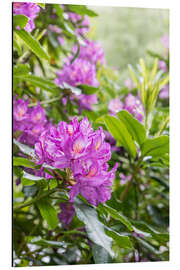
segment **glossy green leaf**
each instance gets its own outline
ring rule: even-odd
[[[108,252],[107,253],[106,249],[101,246],[98,245],[94,243],[92,245],[92,251],[93,257],[95,264],[100,264],[111,263],[112,261],[112,259]]]
[[[68,9],[73,12],[79,14],[83,16],[83,15],[87,15],[91,17],[98,16],[97,13],[96,13],[92,10],[88,9],[86,6],[82,5],[68,5]]]
[[[42,200],[38,200],[37,204],[40,211],[41,215],[47,222],[50,229],[55,229],[59,221],[57,215],[57,213],[54,207],[52,206],[51,205],[48,199],[40,199]]]
[[[59,4],[53,4],[53,5],[56,10],[57,15],[61,18],[63,17],[63,10]]]
[[[122,121],[131,135],[136,141],[140,146],[146,139],[146,132],[144,126],[128,112],[125,110],[123,110],[117,113],[118,118]]]
[[[57,85],[54,84],[51,80],[45,79],[44,78],[33,75],[28,75],[23,78],[23,80],[31,82],[31,84],[37,87],[39,87],[43,90],[45,90],[49,92],[58,93],[59,93],[59,89],[58,89]]]
[[[30,71],[29,66],[28,64],[19,64],[18,66],[14,66],[13,69],[13,76],[16,77],[22,77],[26,75],[28,75],[29,71]]]
[[[169,234],[167,232],[163,232],[159,231],[148,224],[144,223],[146,222],[138,221],[133,221],[132,224],[133,222],[133,227],[135,232],[141,234],[145,234],[143,235],[147,237],[147,234],[153,238],[161,243],[167,243],[169,240]]]
[[[108,228],[106,231],[106,234],[113,239],[115,239],[113,240],[117,243],[120,248],[133,248],[132,242],[130,240],[128,236],[122,235],[117,232],[113,230]]]
[[[105,204],[104,205],[100,204],[98,207],[98,208],[103,210],[110,214],[112,218],[116,219],[114,220],[118,220],[120,221],[131,231],[133,231],[133,228],[131,222],[121,213]]]
[[[13,138],[13,143],[18,146],[18,147],[21,151],[21,152],[34,158],[35,157],[35,153],[34,149],[33,149],[26,145],[21,143],[14,139]]]
[[[156,157],[161,156],[169,152],[169,137],[165,135],[150,139],[148,139],[144,142],[141,148],[142,155],[145,156],[149,156]]]
[[[41,236],[33,237],[35,236],[27,236],[26,239],[28,243],[34,244],[47,247],[49,246],[50,247],[62,247],[64,246],[64,242],[55,241],[43,239]]]
[[[36,165],[31,161],[25,158],[21,157],[13,157],[13,166],[22,166],[34,169],[35,167],[36,169]]]
[[[25,197],[29,198],[27,197],[33,197],[36,193],[38,189],[36,184],[32,184],[34,185],[28,185],[23,187],[23,192],[25,196]]]
[[[114,254],[112,248],[111,249],[112,242],[111,238],[106,235],[104,230],[104,226],[99,220],[95,209],[83,203],[80,199],[76,198],[75,201],[74,206],[75,204],[75,211],[77,216],[80,220],[84,222],[87,233],[89,238],[96,244],[106,249],[106,250],[113,258]]]
[[[45,3],[38,3],[38,4],[41,8],[45,9]]]
[[[123,146],[132,156],[134,159],[136,156],[136,147],[131,135],[129,133],[126,127],[122,121],[112,116],[107,115],[103,117],[102,118],[108,130],[117,141],[119,146]]]
[[[40,58],[42,58],[48,60],[49,60],[49,56],[48,55],[41,46],[39,42],[35,39],[34,38],[30,33],[25,31],[25,30],[21,29],[23,30],[14,30],[17,35],[22,39],[28,48]]]
[[[44,177],[41,177],[30,174],[26,172],[23,172],[23,178],[34,181],[39,181],[44,179]]]
[[[87,95],[91,95],[96,93],[99,89],[99,88],[94,87],[87,85],[78,85],[79,88],[82,89],[82,92]]]
[[[28,22],[29,18],[24,15],[14,15],[13,18],[13,24],[15,28],[19,26],[20,28],[24,28]]]

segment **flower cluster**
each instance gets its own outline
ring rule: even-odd
[[[86,34],[89,30],[89,26],[90,22],[88,17],[86,14],[83,18],[81,15],[71,12],[68,12],[68,16],[69,18],[76,27],[76,30],[75,31],[77,35],[82,35]]]
[[[58,78],[56,78],[54,82],[58,85],[62,85],[64,81],[65,82],[72,86],[77,86],[81,84],[84,84],[92,86],[97,87],[99,84],[96,77],[96,70],[95,66],[90,63],[89,61],[79,58],[76,58],[71,65],[71,63],[69,60],[66,62],[62,70],[58,71],[57,72]]]
[[[125,99],[125,102],[123,103],[118,99],[120,98],[116,98],[112,100],[111,100],[108,106],[109,110],[112,115],[114,115],[118,112],[123,109],[126,110],[134,116],[138,121],[142,122],[144,118],[144,111],[143,106],[141,102],[138,97],[136,97],[129,93]]]
[[[13,103],[13,132],[20,131],[21,134],[18,138],[19,142],[20,141],[31,146],[32,145],[33,146],[38,139],[41,133],[51,125],[46,119],[45,110],[41,107],[39,103],[38,104],[38,105],[31,108],[28,107],[28,100],[25,101],[21,99],[16,99],[16,97],[15,96]]]
[[[79,122],[76,117],[68,124],[62,121],[57,127],[53,127],[43,132],[35,146],[35,150],[37,157],[37,163],[40,164],[45,163],[56,168],[69,170],[69,175],[70,201],[73,202],[73,199],[80,193],[86,198],[89,203],[96,205],[110,199],[111,195],[112,181],[115,175],[117,164],[115,166],[111,171],[108,171],[108,166],[107,161],[109,161],[111,157],[111,148],[109,144],[104,141],[105,136],[101,127],[95,131],[92,128],[87,118],[85,118]]]
[[[13,5],[13,13],[17,15],[24,15],[29,18],[27,25],[25,26],[25,30],[29,32],[31,32],[35,27],[34,20],[38,15],[39,11],[40,13],[40,8],[37,4],[33,3],[19,2],[14,2]]]
[[[71,65],[71,63],[69,59],[68,60],[65,64],[62,70],[61,70],[57,72],[58,78],[56,78],[54,82],[58,85],[62,85],[64,81],[65,82],[72,86],[77,86],[81,84],[89,85],[95,87],[97,87],[99,84],[96,77],[96,69],[95,65],[94,65],[88,61],[82,58],[77,58]],[[79,101],[79,106],[80,110],[84,108],[90,110],[92,109],[92,104],[96,104],[97,102],[97,98],[96,94],[90,95],[81,94],[75,98]]]
[[[74,207],[73,203],[69,202],[65,202],[67,203],[60,203],[60,206],[59,204],[61,211],[62,212],[58,213],[58,215],[59,221],[64,223],[67,226],[69,226],[70,222],[71,222],[73,217],[75,213]]]
[[[80,46],[80,48],[79,57],[88,61],[96,65],[97,65],[98,62],[102,64],[102,65],[105,64],[105,63],[104,51],[100,43],[96,41],[90,41],[86,39],[84,42],[85,42],[85,44]],[[78,49],[76,45],[73,49],[73,52],[76,53]]]

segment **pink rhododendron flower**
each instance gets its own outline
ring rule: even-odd
[[[73,203],[69,202],[65,202],[67,203],[60,203],[59,205],[61,210],[59,214],[58,212],[58,217],[60,222],[62,222],[67,226],[69,226],[70,222],[71,222],[73,217],[75,213],[75,211]]]
[[[38,139],[40,134],[46,129],[52,125],[47,121],[45,113],[45,110],[40,106],[40,102],[37,106],[30,108],[28,106],[28,100],[26,101],[19,99],[17,100],[15,96],[13,103],[13,130],[14,132],[19,131],[21,131],[21,135],[18,138],[18,140],[29,145],[34,145],[34,144],[37,140]]]
[[[96,94],[90,95],[88,95],[82,94],[78,96],[79,104],[80,112],[82,108],[83,109],[91,110],[93,109],[92,106],[93,104],[97,104],[98,101],[97,96]]]
[[[124,82],[124,84],[127,88],[131,90],[132,88],[136,86],[132,81],[130,78],[127,78]]]
[[[71,12],[68,12],[68,16],[71,21],[75,24],[76,24],[76,29],[75,31],[77,35],[83,34],[83,35],[87,33],[89,31],[90,27],[90,22],[88,17],[86,14],[83,18],[81,15]]]
[[[161,90],[159,94],[159,98],[164,99],[168,99],[169,97],[169,87],[167,83]]]
[[[141,102],[138,97],[133,96],[132,94],[128,94],[128,95],[125,99],[124,109],[126,110],[133,115],[134,115],[134,116],[138,121],[142,122],[144,118],[144,109]]]
[[[114,115],[121,110],[122,110],[124,105],[123,104],[120,100],[119,98],[114,98],[116,99],[112,99],[109,103],[108,108],[111,114]]]
[[[37,4],[33,3],[21,2],[14,2],[13,5],[13,13],[17,15],[26,15],[24,16],[28,17],[28,22],[24,29],[29,32],[31,32],[35,27],[34,20],[38,15],[39,11],[40,13],[40,8]]]
[[[122,173],[119,174],[120,178],[120,183],[123,185],[127,183],[131,178],[131,175],[127,175],[127,176]]]
[[[80,49],[79,58],[85,59],[86,60],[96,65],[99,62],[103,65],[106,61],[105,62],[104,51],[100,43],[95,41],[90,41],[86,39],[85,41],[85,45],[83,47],[81,44]],[[77,51],[77,47],[76,45],[73,49],[73,52],[76,53]]]
[[[69,185],[70,191],[70,201],[73,202],[73,199],[80,193],[86,198],[88,202],[94,205],[98,205],[101,201],[102,203],[111,198],[112,181],[114,178],[117,165],[110,171],[108,171],[108,166],[107,161],[109,161],[111,157],[111,148],[109,144],[105,142],[105,136],[101,127],[95,131],[92,128],[87,118],[82,119],[79,123],[76,117],[68,124],[65,122],[60,122],[57,127],[53,127],[42,133],[38,141],[35,145],[35,150],[37,157],[37,163],[41,164],[44,162],[56,168],[62,169],[69,168],[72,174],[72,179],[75,183],[73,186]]]
[[[169,71],[168,70],[166,63],[164,61],[160,60],[159,63],[159,69],[163,70],[165,72]]]
[[[60,45],[62,46],[63,45],[65,41],[63,37],[60,36],[57,38]]]
[[[97,80],[96,75],[96,70],[95,66],[88,61],[80,58],[78,58],[71,64],[68,60],[65,64],[62,70],[58,71],[57,74],[58,78],[56,78],[54,82],[58,85],[62,85],[63,82],[65,82],[71,85],[72,86],[77,86],[81,84],[84,84],[96,87],[100,84],[99,83]]]

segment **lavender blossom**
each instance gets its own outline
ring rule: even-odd
[[[80,193],[86,198],[88,202],[94,205],[98,205],[101,201],[103,203],[111,198],[112,182],[114,178],[117,165],[110,171],[108,171],[108,166],[107,161],[109,161],[111,157],[111,148],[109,144],[104,141],[105,136],[101,127],[95,131],[92,128],[87,118],[85,118],[79,123],[76,117],[68,124],[65,122],[60,122],[57,128],[53,127],[48,130],[43,132],[35,146],[35,150],[37,157],[37,163],[40,164],[45,163],[57,168],[62,169],[68,168],[72,175],[69,187],[70,189],[70,201],[73,202],[73,199]]]
[[[39,136],[43,131],[51,126],[51,123],[48,122],[45,114],[45,110],[40,106],[39,102],[37,106],[30,108],[28,106],[28,100],[25,101],[21,99],[16,99],[16,97],[15,96],[13,103],[13,132],[20,131],[21,135],[17,138],[20,142],[33,146],[36,141],[38,140]]]
[[[67,203],[60,203],[59,205],[61,210],[58,214],[59,221],[64,223],[66,227],[67,226],[68,227],[72,220],[75,213],[75,211],[73,203],[69,202],[65,202]]]
[[[78,58],[71,64],[68,60],[65,64],[62,70],[58,71],[57,74],[58,78],[56,78],[54,82],[58,85],[62,85],[63,82],[65,82],[73,86],[77,86],[81,84],[84,84],[96,87],[100,84],[99,83],[97,80],[96,75],[96,70],[95,66],[88,61],[83,59]]]
[[[35,27],[34,20],[38,15],[39,11],[40,13],[40,8],[37,4],[33,3],[21,2],[14,2],[13,5],[13,14],[18,15],[26,15],[24,16],[28,17],[28,22],[24,29],[29,32],[31,32]]]
[[[80,49],[79,58],[85,59],[86,60],[96,65],[98,62],[102,64],[102,65],[105,64],[104,50],[103,49],[100,43],[95,41],[90,41],[86,39],[85,41],[85,45],[83,47],[81,44]],[[73,52],[76,53],[78,49],[76,45],[73,49]]]

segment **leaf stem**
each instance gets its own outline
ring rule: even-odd
[[[57,97],[43,101],[40,102],[41,105],[51,103],[55,101],[57,101],[61,98],[60,97]],[[39,103],[37,102],[33,103],[31,103],[27,106],[29,107],[32,107],[37,105]]]
[[[55,188],[53,189],[52,189],[43,193],[44,194],[41,194],[38,196],[25,203],[14,206],[13,211],[16,212],[18,210],[28,206],[32,204],[45,197],[46,197],[51,194],[59,190],[60,189]]]

